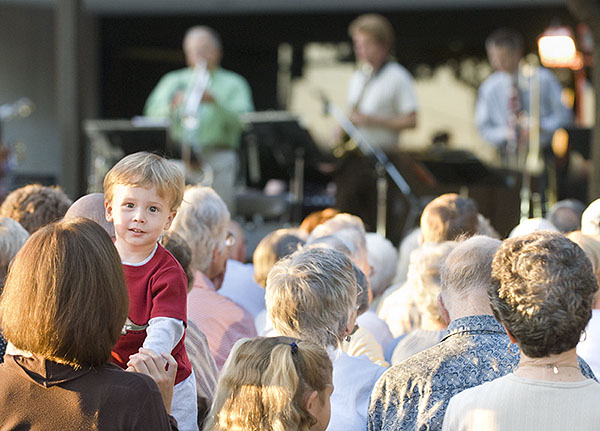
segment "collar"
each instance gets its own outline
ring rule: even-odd
[[[193,288],[196,289],[196,288],[204,290],[210,290],[216,292],[215,286],[207,276],[201,272],[196,269],[193,273]]]
[[[441,341],[443,341],[455,335],[476,334],[497,334],[504,335],[505,331],[501,324],[491,315],[476,315],[472,316],[468,316],[456,319],[450,323],[444,336]]]
[[[54,386],[77,379],[90,372],[92,368],[84,366],[76,368],[65,364],[60,364],[43,358],[34,354],[30,356],[25,356],[6,354],[5,359],[6,366],[26,375],[28,379],[41,386],[46,387],[50,387]]]

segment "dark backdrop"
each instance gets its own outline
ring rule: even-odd
[[[244,75],[251,85],[257,110],[278,109],[276,94],[277,70],[277,48],[282,43],[290,43],[294,48],[293,75],[302,74],[302,46],[310,42],[348,42],[347,27],[351,20],[364,11],[352,13],[241,15],[149,16],[122,17],[106,16],[100,19],[102,55],[101,96],[101,115],[105,118],[125,118],[141,114],[146,97],[164,73],[184,66],[181,42],[185,30],[192,25],[203,24],[213,27],[221,34],[224,47],[223,66]],[[491,31],[500,26],[512,26],[524,34],[528,50],[535,50],[537,36],[556,18],[568,25],[574,21],[565,7],[537,7],[533,8],[473,9],[378,11],[388,17],[394,25],[397,35],[396,51],[398,60],[412,70],[419,64],[437,65],[450,59],[459,59],[470,56],[485,57],[484,40]]]

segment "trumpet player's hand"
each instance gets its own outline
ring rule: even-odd
[[[207,103],[216,103],[216,101],[213,95],[207,90],[205,90],[202,97],[202,102]]]
[[[358,127],[362,126],[366,126],[370,124],[370,117],[357,111],[356,111],[351,114],[350,115],[350,119],[353,124]]]
[[[175,93],[171,100],[170,107],[170,111],[172,112],[174,111],[182,104],[184,96],[184,92],[180,91],[176,93]]]

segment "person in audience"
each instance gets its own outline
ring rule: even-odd
[[[430,202],[424,209],[421,217],[420,224],[422,237],[421,242],[424,243],[432,242],[437,243],[456,240],[460,236],[470,236],[474,235],[478,232],[479,226],[478,211],[475,203],[472,199],[463,197],[454,193],[447,193],[440,196]]]
[[[31,234],[40,227],[54,221],[61,219],[64,215],[72,202],[66,194],[57,186],[43,186],[39,184],[31,184],[12,191],[0,205],[0,216],[12,218],[17,221]]]
[[[373,294],[370,285],[370,277],[374,275],[374,268],[370,264],[368,258],[366,231],[363,222],[359,217],[345,213],[340,213],[315,228],[307,240],[307,244],[313,244],[317,241],[322,241],[322,237],[331,235],[339,238],[349,251],[352,260],[364,274],[367,278],[369,286],[369,305],[373,300]],[[358,321],[359,327],[370,332],[375,338],[380,345],[386,345],[390,342],[388,330],[381,331],[381,328],[386,326],[384,322],[376,315],[375,311],[370,308],[359,316]]]
[[[581,226],[581,219],[585,206],[581,201],[574,199],[566,199],[556,202],[550,209],[546,217],[560,232],[567,233],[580,230]]]
[[[367,289],[364,293],[368,295],[368,305],[372,303],[373,297],[369,279],[374,274],[373,269],[368,260],[366,234],[364,224],[359,217],[345,213],[340,213],[315,228],[307,240],[307,246],[315,247],[320,243],[327,247],[331,247],[346,254],[367,278]],[[361,310],[357,318],[358,328],[350,343],[342,345],[345,352],[353,356],[365,354],[375,363],[385,366],[389,365],[384,356],[383,345],[387,346],[391,341],[389,330],[380,330],[388,325],[377,316],[374,310],[367,307]],[[343,246],[338,246],[339,241]],[[332,241],[332,237],[337,239]]]
[[[440,268],[444,260],[455,245],[453,240],[440,243],[426,243],[412,253],[407,282],[403,287],[394,291],[383,299],[378,310],[378,316],[385,321],[394,337],[401,337],[417,329],[441,329],[436,325],[430,325],[434,322],[423,322],[417,301],[421,298],[423,292],[430,292],[436,295],[439,291],[440,279]],[[432,333],[433,338],[438,336]]]
[[[112,347],[118,339],[126,319],[128,310],[128,296],[120,258],[110,238],[99,225],[87,219],[78,218],[46,225],[35,232],[19,252],[12,263],[0,301],[0,324],[9,342],[8,352],[0,369],[0,422],[5,429],[36,429],[52,431],[68,429],[131,430],[135,429],[176,430],[178,425],[169,413],[177,363],[169,353],[161,356],[144,349],[136,358],[130,370],[144,371],[157,380],[138,373],[125,371],[109,362]],[[165,370],[165,359],[170,369]]]
[[[265,310],[264,295],[264,288],[258,285],[254,279],[254,267],[252,263],[245,263],[246,246],[245,241],[245,236],[242,228],[237,222],[230,220],[229,225],[229,230],[231,241],[227,248],[229,254],[228,257],[225,274],[222,286],[219,290],[220,294],[230,299],[247,310],[255,318],[261,311]]]
[[[460,236],[471,236],[477,234],[482,226],[480,224],[480,217],[475,202],[471,199],[462,197],[455,193],[448,193],[438,196],[426,205],[420,218],[420,236],[417,248],[415,243],[417,232],[413,231],[401,246],[401,260],[398,270],[400,274],[399,281],[403,278],[404,271],[408,271],[409,267],[404,267],[404,259],[408,259],[409,264],[412,260],[410,254],[419,247],[432,243],[438,243],[455,240]],[[395,283],[385,291],[379,305],[380,310],[388,296],[405,286]],[[411,295],[406,292],[405,301],[410,301]]]
[[[596,430],[600,421],[600,410],[596,407],[600,401],[600,383],[585,377],[581,371],[576,351],[576,346],[591,316],[592,305],[598,286],[590,262],[581,248],[561,234],[545,231],[506,240],[494,257],[492,267],[493,282],[488,288],[489,298],[495,317],[501,322],[511,342],[518,345],[521,353],[518,365],[510,374],[455,395],[448,405],[443,426],[443,430],[496,430],[533,429],[556,430],[574,429],[581,430]]]
[[[7,217],[0,217],[0,294],[5,280],[9,265],[12,260],[29,237],[29,233],[16,221]],[[0,363],[3,362],[3,358],[6,350],[6,342],[0,329]]]
[[[577,354],[581,356],[590,366],[596,376],[600,376],[600,292],[597,292],[594,298],[592,309],[592,316],[589,321],[582,338],[577,346]],[[567,234],[566,236],[581,247],[591,262],[593,271],[597,281],[600,281],[600,236],[583,234],[579,231],[574,231]]]
[[[177,164],[158,155],[146,152],[137,152],[126,156],[111,168],[104,178],[104,194],[107,221],[114,224],[116,238],[114,244],[118,251],[123,265],[129,296],[129,310],[127,322],[122,335],[113,349],[112,361],[125,369],[141,347],[152,350],[157,353],[172,353],[178,364],[178,371],[175,382],[173,412],[180,430],[197,431],[197,415],[196,390],[192,367],[185,349],[187,279],[182,267],[173,256],[160,245],[159,238],[170,226],[183,198],[185,185],[183,172]]]
[[[539,217],[521,220],[519,224],[513,228],[509,234],[509,238],[525,235],[536,231],[547,230],[551,231],[558,232],[558,230],[549,220]]]
[[[113,223],[106,220],[105,211],[105,199],[103,193],[91,193],[81,197],[72,204],[65,213],[64,218],[68,219],[76,217],[84,217],[94,221],[104,228],[112,239],[115,240],[115,233]]]
[[[20,249],[30,236],[20,223],[11,218],[5,217],[0,217],[0,292],[1,292],[10,263]]]
[[[317,239],[325,236],[334,235],[341,239],[352,255],[352,259],[355,263],[369,279],[372,269],[368,262],[366,240],[366,233],[364,225],[361,219],[357,216],[346,213],[340,213],[314,228],[307,240],[307,244],[314,243]]]
[[[270,319],[279,334],[296,337],[313,342],[327,349],[333,364],[333,384],[335,388],[331,398],[331,420],[327,431],[365,429],[366,419],[369,395],[375,382],[385,369],[374,364],[364,357],[351,357],[340,350],[342,340],[351,333],[356,321],[357,307],[357,287],[351,260],[342,253],[332,249],[318,248],[310,248],[295,253],[277,262],[269,274],[266,291],[266,304]]]
[[[316,344],[295,338],[279,336],[240,340],[235,346],[219,380],[214,402],[204,431],[250,430],[255,431],[283,431],[287,430],[310,431],[325,431],[329,423],[330,415],[330,396],[334,389],[332,382],[332,364],[325,350]]]
[[[393,341],[393,337],[386,322],[377,316],[376,310],[381,298],[381,295],[390,284],[395,275],[395,263],[398,259],[396,250],[390,241],[375,233],[366,233],[367,247],[367,257],[369,264],[372,269],[369,280],[372,296],[368,310],[359,316],[358,320],[359,324],[368,329],[382,347],[384,353]]]
[[[314,211],[304,218],[300,225],[299,230],[303,232],[307,236],[311,234],[314,228],[332,218],[340,213],[339,210],[332,208],[326,208],[319,211]]]
[[[307,243],[306,248],[328,248],[336,250],[344,254],[353,261],[353,268],[357,283],[357,316],[359,317],[369,310],[370,298],[370,291],[368,279],[356,264],[350,251],[341,238],[334,235],[329,235],[320,238],[312,239],[310,243]],[[357,317],[357,322],[352,332],[352,336],[345,339],[342,344],[342,351],[351,356],[359,356],[363,355],[376,364],[387,368],[389,364],[385,359],[382,346],[371,332],[360,326]]]
[[[591,203],[588,206],[584,211],[581,217],[581,230],[583,234],[590,235],[600,235],[600,199],[596,199]]]
[[[501,241],[483,236],[475,236],[457,245],[446,258],[441,268],[441,284],[440,303],[443,315],[449,325],[446,334],[440,343],[393,366],[379,379],[372,393],[369,410],[368,431],[397,429],[408,430],[441,430],[443,418],[447,404],[453,395],[465,389],[504,375],[511,371],[518,361],[518,352],[513,353],[507,349],[509,341],[502,327],[493,317],[486,291],[491,282],[491,261]]]
[[[255,249],[253,256],[254,274],[254,279],[264,290],[269,272],[278,260],[289,255],[298,250],[304,245],[304,241],[296,235],[296,230],[292,229],[279,229],[268,234],[260,241]],[[266,308],[255,317],[255,326],[259,335],[271,335],[274,331],[273,326],[268,317]]]
[[[391,284],[396,275],[396,264],[398,261],[398,251],[389,240],[376,233],[366,233],[367,249],[367,258],[370,265],[373,269],[370,279],[371,288],[373,295],[373,300],[372,307],[376,309],[378,301],[383,293]]]
[[[404,335],[400,336],[391,356],[391,363],[394,365],[413,355],[438,343],[442,338],[447,327],[447,323],[442,314],[438,299],[440,292],[440,269],[449,253],[456,247],[457,243],[453,241],[448,241],[432,247],[423,248],[432,253],[415,254],[421,258],[416,261],[411,269],[409,280],[413,281],[412,275],[415,274],[412,304],[414,309],[407,310],[405,314],[416,316],[413,329]]]
[[[399,246],[398,263],[397,261],[396,275],[391,286],[390,286],[382,293],[382,298],[399,288],[406,282],[410,260],[410,254],[420,246],[422,236],[420,227],[417,227],[407,234],[401,241]]]
[[[218,369],[210,351],[207,339],[205,335],[192,320],[188,320],[186,330],[185,345],[194,373],[196,386],[198,409],[198,423],[199,429],[202,429],[203,424],[212,403],[213,395],[217,381]],[[161,238],[161,243],[177,260],[185,271],[188,283],[188,294],[193,286],[193,274],[190,268],[192,253],[191,249],[185,240],[179,235],[172,231],[166,231]]]
[[[188,295],[187,304],[188,319],[194,322],[207,337],[211,352],[219,369],[221,369],[237,339],[257,336],[251,313],[218,293],[224,277],[228,253],[226,244],[230,243],[228,231],[230,215],[224,202],[212,188],[198,185],[186,188],[182,204],[173,222],[171,229],[183,237],[192,248],[192,258],[190,266],[193,273],[193,287]]]

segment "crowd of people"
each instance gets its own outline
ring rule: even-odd
[[[0,404],[1,429],[20,429],[28,423],[46,429],[317,430],[468,429],[593,429],[600,419],[593,405],[600,400],[597,353],[600,344],[596,329],[600,259],[600,206],[597,200],[585,208],[572,202],[559,202],[551,212],[553,221],[530,219],[502,241],[471,199],[450,193],[435,198],[426,206],[417,229],[406,237],[398,252],[386,238],[365,231],[361,218],[330,208],[308,215],[300,226],[272,231],[258,244],[250,262],[236,245],[245,244],[243,228],[232,219],[225,203],[211,187],[185,184],[180,166],[160,156],[143,152],[124,157],[106,176],[104,193],[89,194],[72,203],[59,188],[34,185],[15,190],[0,207],[0,253],[4,285],[0,301],[0,327],[4,338]]]
[[[198,158],[211,165],[215,187],[187,183],[181,164],[144,151],[125,156],[105,175],[103,192],[86,195],[73,202],[57,187],[29,185],[13,191],[0,206],[0,361],[0,429],[275,431],[430,430],[594,429],[600,421],[600,387],[594,374],[599,372],[600,199],[588,205],[562,200],[542,219],[524,220],[503,240],[471,198],[452,193],[442,194],[424,206],[418,227],[403,237],[399,247],[373,231],[374,194],[369,162],[349,157],[341,169],[354,180],[338,183],[340,209],[328,208],[308,214],[301,224],[268,232],[248,260],[243,226],[236,222],[232,191],[237,162],[236,143],[241,128],[237,114],[253,109],[249,88],[241,76],[220,68],[221,43],[216,32],[206,27],[194,27],[186,34],[183,45],[189,67],[165,76],[145,105],[148,114],[176,117],[173,136],[192,148]],[[399,132],[417,124],[417,105],[410,73],[392,59],[394,35],[390,22],[370,13],[355,20],[349,28],[359,60],[371,66],[356,73],[350,87],[351,121],[393,159],[397,154]],[[481,89],[477,118],[481,127],[496,127],[494,144],[508,157],[515,139],[508,108],[494,102],[513,85],[507,78],[521,55],[522,43],[506,30],[493,34],[487,46],[496,73]],[[355,212],[344,207],[359,203]]]

